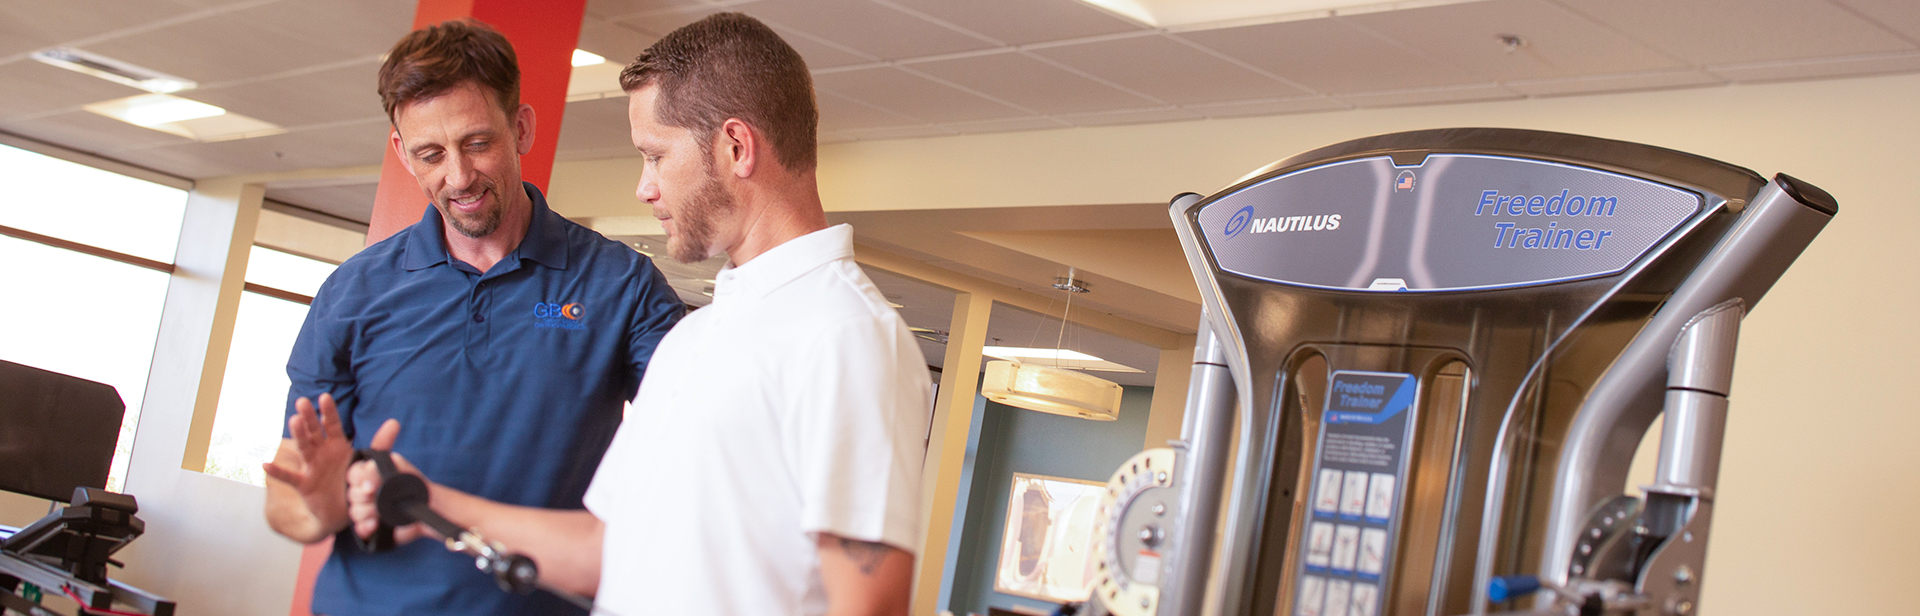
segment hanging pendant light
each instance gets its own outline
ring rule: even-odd
[[[988,400],[1014,407],[1099,421],[1117,420],[1123,391],[1121,386],[1111,381],[1080,372],[1058,367],[1073,295],[1090,292],[1088,286],[1082,281],[1075,279],[1071,268],[1068,277],[1057,278],[1054,287],[1068,293],[1067,305],[1062,317],[1061,332],[1056,344],[1054,366],[1010,361],[991,361],[987,363],[981,392]]]

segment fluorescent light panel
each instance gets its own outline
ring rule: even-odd
[[[571,65],[574,67],[579,67],[600,64],[606,61],[604,57],[581,49],[575,49],[572,54]]]
[[[1358,14],[1480,1],[1476,0],[1081,0],[1087,3],[1149,26],[1181,30],[1195,30]]]
[[[982,349],[982,355],[1010,361],[1049,365],[1057,364],[1061,367],[1080,370],[1141,373],[1145,371],[1076,351],[1063,349],[987,346]]]
[[[30,56],[35,60],[54,66],[156,93],[171,93],[198,87],[195,82],[115,59],[73,48],[53,48],[33,52]]]
[[[243,115],[229,113],[219,107],[167,94],[156,93],[140,95],[96,103],[82,106],[87,111],[139,126],[168,133],[202,142],[214,142],[272,135],[286,132],[283,127]]]

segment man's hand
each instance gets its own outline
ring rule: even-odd
[[[269,479],[267,513],[269,523],[277,532],[304,543],[320,541],[348,524],[346,471],[355,449],[343,433],[335,402],[330,394],[321,394],[317,403],[304,397],[296,401],[296,414],[288,420],[289,439],[284,440],[275,460],[262,466]],[[390,447],[398,432],[398,423],[390,420],[374,436],[373,447]]]
[[[907,613],[909,607],[914,556],[907,551],[882,543],[850,539],[827,533],[818,533],[816,540],[821,578],[827,595],[829,615],[838,616],[903,615]]]
[[[372,460],[362,460],[350,466],[347,477],[348,516],[356,535],[364,539],[372,536],[380,524],[377,497],[383,481],[376,463]],[[404,545],[427,533],[425,526],[418,522],[394,528],[394,545]],[[418,470],[400,454],[392,453],[391,457],[398,472],[420,476]],[[398,432],[398,421],[391,420],[381,428],[384,435],[391,426],[395,437]],[[378,442],[373,449],[383,449]],[[393,439],[389,437],[386,444],[390,446]],[[431,493],[431,482],[426,482]]]

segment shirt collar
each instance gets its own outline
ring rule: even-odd
[[[562,217],[550,209],[542,193],[533,184],[521,182],[526,193],[530,198],[532,213],[526,235],[515,249],[508,255],[509,259],[529,259],[553,269],[565,270],[569,263],[565,224]],[[409,236],[403,265],[406,270],[415,271],[453,261],[445,245],[443,220],[438,209],[429,205]]]
[[[840,224],[789,240],[759,255],[743,266],[736,267],[729,264],[716,274],[714,296],[715,304],[730,299],[757,299],[823,265],[836,260],[854,258],[851,225]]]

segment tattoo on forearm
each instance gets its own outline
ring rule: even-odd
[[[858,567],[863,575],[872,575],[884,561],[890,548],[886,544],[836,537],[840,548]]]

